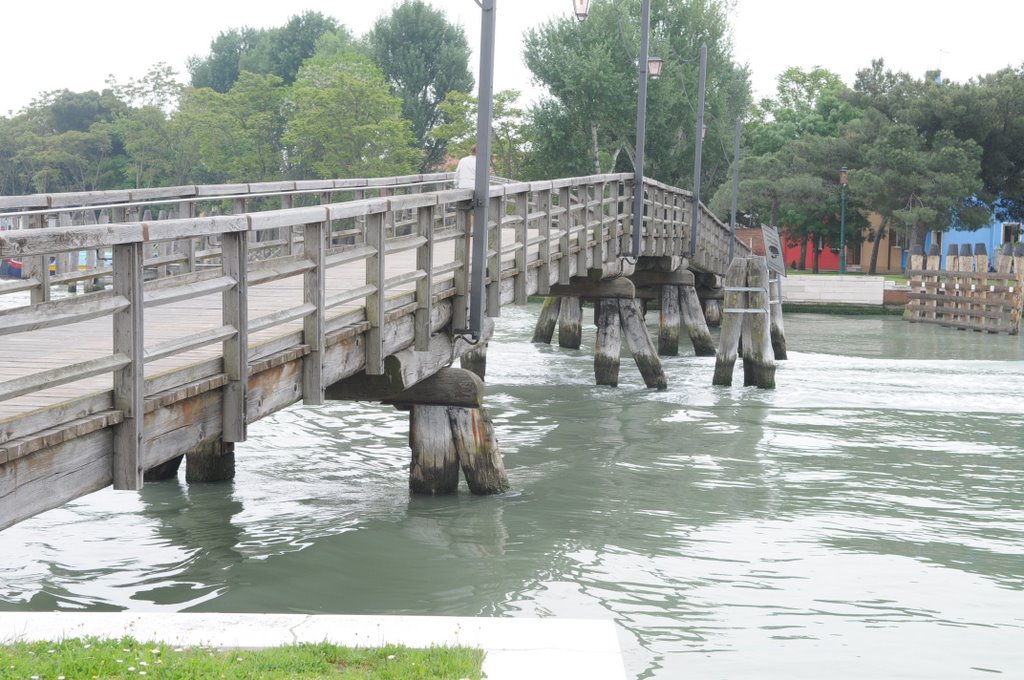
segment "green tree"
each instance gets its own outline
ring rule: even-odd
[[[470,49],[463,29],[448,22],[444,14],[420,0],[407,0],[393,9],[390,15],[380,18],[366,37],[369,52],[396,96],[401,99],[403,115],[411,122],[413,135],[423,150],[420,171],[429,171],[444,161],[446,150],[443,140],[430,137],[429,132],[444,120],[440,105],[451,91],[470,92],[474,84],[469,68]]]
[[[271,180],[281,176],[284,158],[282,142],[285,120],[282,109],[285,92],[281,78],[273,75],[259,75],[244,71],[229,92],[222,94],[207,88],[187,90],[180,109],[174,117],[177,129],[186,130],[198,154],[198,182],[242,182]]]
[[[283,139],[292,175],[297,177],[382,176],[410,173],[419,163],[408,121],[401,117],[401,101],[390,94],[383,76],[368,58],[349,53],[330,58],[317,57],[306,62],[288,96],[288,120]]]
[[[538,152],[552,155],[532,163],[531,167],[543,167],[553,174],[567,174],[577,169],[580,156],[589,160],[589,172],[631,169],[635,158],[635,130],[640,4],[638,0],[594,0],[588,20],[579,24],[569,17],[551,21],[526,33],[524,55],[526,63],[538,81],[547,87],[550,97],[531,112]],[[747,72],[733,62],[728,37],[728,4],[721,0],[676,0],[653,5],[651,21],[651,52],[665,59],[661,80],[649,82],[645,174],[666,182],[686,186],[692,182],[700,43],[707,43],[709,50],[706,107],[707,125],[702,183],[712,192],[726,177],[734,121],[745,109],[750,96]]]
[[[501,90],[494,95],[492,123],[493,137],[492,154],[494,171],[505,178],[522,179],[529,146],[528,129],[525,111],[517,106],[520,93],[515,90]],[[476,139],[477,99],[468,94],[452,91],[439,106],[443,119],[447,121],[430,130],[430,138],[446,145],[449,153],[459,158],[468,154]]]
[[[981,220],[977,212],[966,210],[969,198],[981,189],[980,172],[981,148],[971,140],[958,140],[950,130],[939,130],[930,141],[911,125],[892,122],[877,110],[869,110],[865,116],[851,125],[847,135],[853,146],[861,152],[857,165],[850,170],[850,195],[859,196],[864,205],[881,215],[881,222],[874,235],[869,273],[875,273],[879,246],[884,230],[891,228],[909,238],[911,245],[923,245],[927,229],[944,230],[957,223],[976,227]]]
[[[196,88],[208,88],[223,94],[231,90],[243,72],[277,76],[287,84],[293,83],[303,62],[315,53],[317,42],[324,34],[340,33],[350,40],[348,33],[337,21],[318,12],[309,11],[291,17],[284,26],[266,29],[234,28],[222,32],[211,42],[209,55],[202,57],[193,56],[187,61],[192,86]]]

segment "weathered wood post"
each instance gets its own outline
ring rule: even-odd
[[[409,486],[411,493],[432,495],[456,492],[458,484],[459,460],[450,425],[447,406],[413,404],[411,408],[410,415],[409,443],[412,451],[412,460],[410,468]]]
[[[940,269],[941,257],[941,247],[937,244],[932,244],[930,248],[926,263],[927,270],[930,274],[924,277],[924,290],[933,297],[929,298],[927,302],[928,312],[927,317],[933,320],[937,318],[938,301],[938,297],[942,292],[939,287],[939,277],[938,273]]]
[[[682,321],[680,306],[681,287],[673,285],[661,285],[660,289],[659,316],[658,353],[661,356],[678,356],[680,328]]]
[[[783,296],[782,287],[782,276],[777,274],[773,280],[769,274],[770,281],[769,285],[770,309],[770,324],[771,342],[774,354],[776,360],[788,360],[787,345],[783,317],[782,300]]]
[[[700,301],[694,286],[684,286],[679,287],[682,303],[682,317],[695,352],[696,356],[714,356],[716,352],[713,339],[702,311]]]
[[[460,368],[470,371],[476,375],[482,380],[486,380],[486,371],[488,342],[481,339],[475,347],[464,354],[460,358]]]
[[[720,299],[710,298],[704,301],[703,305],[705,318],[707,325],[711,328],[716,328],[721,326],[722,320],[722,302]]]
[[[626,336],[628,345],[647,387],[662,390],[667,389],[667,382],[661,364],[654,346],[644,324],[640,302],[636,299],[620,299],[616,301],[623,330]]]
[[[477,495],[486,495],[505,492],[509,489],[509,481],[505,470],[492,420],[483,407],[472,409],[452,406],[447,408],[447,413],[454,446],[457,453],[458,461],[471,492]]]
[[[723,318],[715,369],[712,385],[731,386],[735,364],[737,358],[743,322],[743,309],[747,309],[746,276],[746,260],[736,257],[728,268],[725,279]]]
[[[595,301],[595,312],[597,329],[595,340],[595,376],[597,385],[617,386],[619,377],[621,344],[621,325],[617,301],[613,299],[602,299]]]
[[[549,296],[544,299],[542,308],[536,324],[532,342],[538,344],[550,344],[552,340],[555,328],[560,315],[561,303],[561,297],[553,296]]]
[[[559,325],[559,346],[568,349],[580,349],[582,342],[582,306],[580,297],[568,296],[563,298],[560,308]]]
[[[747,258],[747,286],[749,290],[748,302],[750,311],[744,314],[744,345],[743,350],[744,382],[745,386],[754,386],[764,389],[774,389],[776,367],[770,332],[769,274],[766,261],[759,257]]]

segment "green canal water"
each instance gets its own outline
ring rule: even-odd
[[[107,610],[420,614],[474,616],[602,617],[615,619],[631,678],[917,678],[1024,677],[1024,346],[1021,339],[907,324],[898,318],[787,315],[790,360],[779,365],[776,391],[710,386],[714,360],[686,355],[665,361],[669,390],[646,391],[631,360],[625,357],[619,389],[592,386],[592,328],[580,352],[529,344],[538,305],[507,310],[489,353],[488,398],[514,491],[499,497],[408,498],[407,417],[391,408],[359,404],[290,409],[252,427],[249,442],[239,446],[234,484],[192,486],[173,482],[148,485],[140,494],[104,491],[0,533],[0,611]]]

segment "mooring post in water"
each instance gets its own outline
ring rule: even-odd
[[[626,336],[628,345],[647,387],[662,390],[667,389],[667,383],[663,369],[652,341],[643,322],[643,314],[640,301],[636,300],[621,299],[616,301],[623,330]]]
[[[473,349],[467,352],[460,357],[460,367],[475,374],[482,380],[486,379],[487,350],[488,344],[482,338]]]
[[[682,321],[680,306],[680,286],[670,285],[661,285],[660,289],[659,316],[658,353],[661,356],[677,356],[679,351],[679,344],[680,328]]]
[[[776,366],[770,332],[770,309],[769,276],[766,260],[760,257],[751,257],[746,261],[749,311],[743,314],[743,334],[744,342],[743,351],[744,385],[767,389],[774,389]]]
[[[447,412],[450,428],[459,463],[470,491],[477,495],[486,495],[500,493],[508,490],[509,484],[492,421],[485,408],[472,409],[456,407],[448,407]]]
[[[550,344],[559,318],[561,306],[561,297],[555,296],[549,296],[544,299],[542,308],[536,324],[532,342],[538,344]]]
[[[712,385],[731,386],[736,361],[738,357],[739,344],[743,323],[743,310],[747,308],[746,275],[746,260],[736,257],[730,264],[726,274],[723,304],[723,318],[715,369]]]
[[[683,286],[679,288],[681,299],[682,317],[695,352],[696,356],[714,356],[716,351],[713,339],[705,317],[702,311],[700,301],[694,286]]]
[[[412,453],[409,484],[411,493],[436,495],[455,492],[458,485],[458,473],[460,466],[473,494],[490,494],[504,492],[509,486],[492,421],[482,406],[484,384],[477,375],[464,369],[447,368],[420,384],[410,388],[393,400],[396,406],[410,405],[410,446]]]
[[[788,356],[783,319],[782,298],[782,276],[777,274],[773,280],[770,275],[770,322],[771,342],[776,360],[786,360]]]
[[[234,443],[214,440],[199,445],[186,452],[186,483],[197,483],[220,482],[233,480],[235,476],[235,458]]]
[[[938,318],[937,310],[939,305],[937,297],[943,293],[938,287],[939,277],[938,273],[941,265],[941,247],[937,244],[932,244],[930,248],[926,263],[927,270],[931,275],[924,277],[924,290],[934,296],[927,301],[927,306],[929,310],[928,315],[929,320]]]
[[[559,346],[568,349],[580,349],[582,342],[582,315],[581,298],[573,296],[567,296],[562,299],[559,320]]]
[[[409,443],[412,453],[409,480],[409,488],[412,493],[432,495],[456,492],[458,484],[459,461],[449,422],[447,406],[421,405],[413,404],[410,411]]]
[[[595,303],[595,312],[597,329],[595,340],[595,370],[596,384],[615,387],[618,383],[620,364],[621,342],[621,325],[617,301],[613,299],[598,299]]]
[[[716,328],[721,326],[722,318],[722,302],[720,299],[710,298],[703,302],[704,315],[707,325],[711,328]]]

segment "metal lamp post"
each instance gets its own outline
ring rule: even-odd
[[[846,270],[845,235],[846,192],[848,184],[847,173],[848,168],[844,165],[840,170],[841,210],[840,237],[839,270],[840,274],[845,274]]]
[[[487,237],[490,184],[491,134],[493,107],[493,83],[496,24],[496,0],[474,0],[482,10],[476,148],[477,161],[474,188],[470,295],[467,333],[475,340],[480,337],[485,311],[484,293],[486,274]],[[588,16],[590,0],[573,0],[574,13],[581,22]]]
[[[634,170],[634,204],[632,228],[632,257],[641,256],[641,239],[644,197],[643,171],[646,130],[646,113],[648,74],[652,65],[649,60],[650,0],[643,0],[641,18],[641,40],[640,53],[637,60],[639,73],[638,104],[636,124],[636,142]],[[659,76],[661,69],[661,61],[659,58],[655,66]]]

